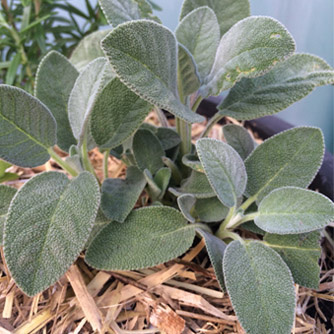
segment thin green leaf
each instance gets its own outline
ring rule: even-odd
[[[11,61],[8,69],[6,75],[5,83],[9,85],[13,85],[14,84],[18,68],[21,62],[21,54],[19,51],[13,58]]]

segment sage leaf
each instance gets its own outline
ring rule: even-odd
[[[207,176],[203,173],[197,172],[193,170],[188,178],[182,181],[181,187],[177,188],[171,187],[169,188],[169,192],[176,196],[179,196],[183,194],[191,194],[198,198],[208,198],[215,197],[216,195],[209,182]]]
[[[285,187],[274,190],[270,193],[259,203],[258,214],[255,218],[255,224],[267,232],[278,234],[295,234],[308,232],[324,228],[329,222],[334,220],[334,206],[331,200],[319,193],[304,189],[293,187]]]
[[[180,212],[170,207],[158,206],[152,206],[139,209],[132,211],[124,223],[120,224],[113,222],[105,227],[97,236],[90,245],[87,251],[85,261],[91,266],[98,269],[109,270],[134,270],[154,266],[173,259],[183,254],[191,246],[195,236],[195,226],[187,224]]]
[[[184,46],[191,54],[194,58],[196,64],[201,78],[205,79],[210,72],[214,61],[220,38],[220,30],[216,15],[212,9],[206,6],[196,9],[185,16],[179,24],[175,32],[178,42]]]
[[[152,7],[144,0],[99,0],[100,5],[107,20],[109,24],[113,25],[115,27],[122,23],[129,21],[147,18],[155,21],[160,22],[158,18],[152,14]]]
[[[207,223],[216,222],[222,221],[227,215],[229,208],[222,204],[220,200],[216,197],[211,197],[213,198],[205,198],[197,199],[195,204],[194,211],[197,216],[199,221]]]
[[[106,217],[121,223],[125,220],[135,205],[146,184],[146,181],[142,173],[135,166],[130,166],[127,170],[126,180],[116,178],[114,179],[110,178],[105,180],[102,185],[101,209]]]
[[[165,194],[166,191],[168,187],[171,177],[172,173],[170,168],[162,167],[164,168],[159,169],[157,172],[154,177],[154,181],[161,191],[160,192],[160,196],[159,194],[158,200],[161,200]]]
[[[73,131],[74,137],[78,140],[80,145],[88,133],[89,129],[90,116],[97,96],[100,91],[105,69],[108,64],[105,58],[97,58],[87,65],[80,74],[76,81],[70,96],[68,104],[69,121]]]
[[[184,155],[182,158],[182,163],[186,166],[198,172],[200,172],[204,173],[204,170],[202,164],[196,154],[191,153]]]
[[[294,235],[280,235],[267,233],[264,238],[265,244],[276,251],[279,254],[289,267],[296,283],[311,289],[318,289],[319,285],[320,267],[318,263],[321,254],[320,241],[320,233],[317,231],[311,233]]]
[[[1,160],[0,161],[0,183],[16,180],[19,178],[19,175],[15,173],[6,172],[7,169],[12,166],[11,164],[5,161]]]
[[[210,233],[202,230],[203,229],[197,229],[197,231],[204,239],[207,251],[216,276],[217,280],[222,291],[224,291],[225,287],[223,271],[222,265],[224,253],[227,246],[222,240],[216,237]]]
[[[184,17],[195,9],[202,6],[207,6],[211,8],[215,13],[218,19],[219,24],[220,28],[220,33],[222,37],[235,23],[250,15],[250,6],[248,0],[185,0],[182,7],[180,19],[183,19]]]
[[[237,204],[237,200],[244,192],[246,187],[247,179],[246,169],[242,160],[236,151],[232,147],[225,143],[214,139],[204,138],[196,141],[196,146],[198,155],[208,179],[217,196],[222,203],[230,208]]]
[[[67,109],[70,93],[79,74],[75,67],[62,55],[55,51],[51,51],[43,58],[40,64],[36,75],[35,92],[35,96],[48,107],[55,118],[57,123],[57,145],[67,153],[71,145],[75,145],[76,141],[73,135],[71,127],[69,122]]]
[[[9,207],[12,200],[17,191],[17,189],[4,185],[0,185],[0,200],[1,198],[0,205],[0,247],[3,243],[3,230]]]
[[[104,57],[103,51],[100,45],[102,40],[112,29],[108,29],[106,30],[102,30],[96,31],[88,35],[81,40],[78,45],[74,50],[70,58],[71,63],[81,72],[89,63],[95,59],[100,57]]]
[[[217,95],[222,91],[230,88],[244,77],[255,77],[263,74],[271,69],[274,65],[290,56],[295,51],[295,44],[293,39],[289,33],[283,25],[274,19],[267,17],[258,17],[254,16],[242,20],[234,25],[222,38],[219,45],[214,63],[210,74],[207,79],[207,84],[202,91],[202,96]]]
[[[4,231],[4,254],[9,269],[17,285],[29,296],[35,295],[54,283],[63,275],[76,259],[83,248],[89,236],[98,210],[100,199],[100,191],[96,180],[92,174],[84,172],[70,181],[65,174],[56,172],[45,172],[30,179],[18,192],[11,203]]]
[[[175,37],[172,32],[161,25],[152,21],[142,20],[128,22],[121,25],[114,29],[102,42],[102,47],[110,62],[113,69],[122,82],[138,95],[146,101],[170,112],[176,116],[188,122],[201,122],[203,117],[194,113],[187,106],[183,105],[179,99],[177,88],[177,45]]]
[[[150,111],[152,106],[140,98],[119,81],[119,79],[115,78],[108,83],[97,97],[92,110],[91,117],[91,132],[94,139],[101,149],[109,149],[117,147],[134,134]]]
[[[257,199],[258,203],[268,194],[274,189],[286,186],[293,186],[305,188],[309,186],[319,169],[323,160],[324,150],[324,145],[323,136],[321,130],[317,128],[307,127],[299,127],[282,132],[268,139],[258,146],[245,161],[248,179],[246,194]]]
[[[223,134],[226,141],[230,146],[234,148],[244,161],[248,156],[255,148],[255,144],[250,134],[244,127],[233,124],[228,124],[222,127]]]
[[[166,151],[173,148],[177,146],[181,143],[181,139],[178,133],[174,130],[170,128],[160,127],[158,127],[156,132],[156,136],[157,136],[164,150]]]
[[[233,87],[226,98],[218,107],[220,113],[229,116],[242,120],[248,120],[276,113],[286,108],[304,97],[313,91],[316,87],[334,83],[334,71],[327,63],[318,57],[307,54],[295,54],[282,63],[280,63],[267,73],[260,77],[250,79],[244,78]]]
[[[153,176],[157,170],[165,166],[163,163],[162,158],[165,154],[162,146],[159,140],[151,131],[147,130],[138,130],[133,138],[133,151],[134,157],[138,166],[140,170],[148,169]]]
[[[183,97],[187,96],[197,91],[200,87],[200,80],[198,71],[197,66],[193,57],[187,49],[183,46],[179,44],[178,47],[178,90],[182,92]]]
[[[246,244],[242,244],[238,241],[233,241],[226,248],[223,260],[223,269],[226,287],[230,297],[233,307],[244,330],[249,334],[266,334],[270,333],[285,334],[290,333],[294,322],[295,298],[294,283],[289,268],[277,253],[259,242],[253,241]]]
[[[46,106],[22,89],[5,85],[0,85],[0,158],[8,161],[13,164],[23,167],[33,167],[42,165],[49,160],[48,149],[52,147],[56,144],[56,121]]]
[[[194,195],[190,194],[184,194],[180,196],[177,199],[178,206],[180,210],[183,215],[189,222],[194,223],[196,222],[196,220],[193,213],[193,209],[196,202],[196,198]]]

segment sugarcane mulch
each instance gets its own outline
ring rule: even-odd
[[[220,291],[214,272],[206,255],[204,242],[196,239],[192,248],[183,256],[178,259],[149,269],[134,271],[98,271],[89,267],[84,261],[82,255],[63,277],[52,287],[32,298],[26,297],[15,284],[5,264],[2,249],[0,267],[0,334],[30,334],[34,333],[47,334],[57,334],[70,333],[74,334],[105,333],[124,334],[139,333],[189,334],[193,333],[220,334],[244,333],[236,317],[227,294]],[[311,290],[296,285],[297,303],[295,323],[292,333],[310,334],[315,333],[330,333],[330,329],[334,324],[332,308],[334,297],[333,243],[331,231],[327,231],[323,239],[322,246],[320,286],[318,290]],[[18,188],[34,175],[41,172],[51,170],[60,170],[58,165],[52,160],[45,165],[31,169],[12,167],[11,171],[19,174],[21,178],[8,184]],[[117,159],[109,158],[109,177],[124,177],[126,167]],[[102,178],[102,154],[96,150],[89,153],[98,176]],[[197,125],[193,127],[194,139],[201,134],[204,125]],[[213,137],[221,139],[221,128],[217,125],[212,132]],[[151,114],[147,121],[156,122],[155,116]]]

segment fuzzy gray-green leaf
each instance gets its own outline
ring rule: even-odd
[[[323,136],[320,129],[309,127],[299,127],[282,132],[272,137],[257,147],[245,161],[248,178],[246,193],[248,195],[256,197],[258,202],[274,189],[286,186],[293,186],[305,188],[310,184],[321,166],[324,152],[324,145]]]
[[[160,22],[158,18],[152,14],[152,7],[144,0],[99,0],[100,5],[106,18],[109,23],[115,27],[122,23],[129,21],[141,19],[145,18]]]
[[[183,18],[176,30],[176,35],[178,42],[184,46],[193,56],[201,78],[204,79],[209,74],[214,61],[220,38],[219,24],[218,23],[217,18],[213,10],[206,6],[198,8],[191,12]]]
[[[93,225],[99,205],[100,197],[99,187],[96,180],[92,174],[85,172],[70,181],[65,174],[56,172],[45,172],[36,176],[28,181],[18,192],[11,203],[4,231],[4,253],[8,267],[16,283],[27,295],[32,296],[40,292],[57,281],[63,275],[76,259],[86,242]]]
[[[204,119],[190,110],[190,108],[181,103],[177,90],[177,43],[175,37],[171,31],[159,24],[152,21],[144,20],[139,20],[122,24],[113,30],[102,42],[102,47],[110,62],[113,69],[122,82],[143,99],[161,108],[169,111],[176,116],[188,122],[200,122]]]
[[[215,274],[220,287],[224,291],[225,287],[222,264],[224,253],[227,246],[222,240],[216,237],[212,234],[208,232],[204,231],[200,229],[197,229],[197,232],[204,238],[207,251],[212,265],[214,269]]]
[[[158,127],[156,133],[155,133],[159,140],[162,146],[165,151],[175,147],[179,145],[181,143],[181,139],[178,133],[174,130],[170,128],[160,127]]]
[[[295,234],[308,232],[316,230],[323,229],[329,222],[334,221],[334,206],[331,200],[319,193],[304,189],[293,187],[283,187],[275,190],[268,194],[259,204],[258,213],[254,220],[257,226],[270,233],[281,234]]]
[[[244,161],[248,156],[255,148],[255,143],[249,133],[244,127],[233,124],[228,124],[224,126],[223,125],[222,129],[224,137],[227,143],[234,148]]]
[[[194,207],[194,211],[195,213],[198,217],[199,221],[207,223],[216,222],[222,221],[227,215],[229,208],[222,204],[220,200],[216,197],[211,197],[213,198],[205,198],[197,199]]]
[[[237,200],[243,193],[246,187],[247,179],[246,169],[242,160],[236,151],[230,146],[224,142],[213,139],[204,138],[197,141],[196,146],[198,155],[210,183],[221,202],[228,207],[232,207],[237,204]]]
[[[208,198],[215,197],[216,195],[209,182],[207,176],[203,173],[197,172],[193,170],[188,178],[181,183],[181,187],[177,188],[169,188],[169,190],[174,196],[179,196],[183,194],[191,194],[198,198]]]
[[[74,86],[69,99],[68,106],[69,120],[75,137],[80,143],[89,130],[89,126],[90,116],[97,96],[100,91],[105,69],[108,65],[106,59],[101,57],[94,60],[86,66],[77,79]]]
[[[135,210],[131,213],[123,224],[113,222],[103,229],[90,245],[86,254],[86,262],[93,267],[106,270],[134,270],[153,266],[173,259],[183,254],[192,244],[195,234],[195,229],[193,225],[188,225],[184,219],[180,212],[170,207],[158,206],[153,206]]]
[[[117,178],[112,179],[112,178],[107,179],[103,182],[102,189],[101,208],[106,217],[121,223],[125,220],[135,205],[146,184],[146,181],[142,173],[136,167],[132,166],[127,169],[127,175],[125,180]]]
[[[103,149],[109,149],[117,147],[132,135],[139,127],[149,112],[152,106],[140,98],[119,81],[119,79],[115,78],[107,84],[107,85],[98,96],[92,110],[91,119],[91,133],[96,143]]]
[[[220,33],[222,37],[235,23],[250,15],[250,6],[248,0],[184,0],[180,18],[180,19],[184,18],[188,14],[198,7],[207,6],[211,8],[215,13],[218,19],[219,24],[220,28]]]
[[[2,185],[0,185],[0,200],[1,198],[0,205],[0,245],[4,244],[3,243],[3,230],[9,207],[12,200],[17,191],[17,189],[8,186]]]
[[[243,79],[232,88],[229,94],[219,106],[220,113],[237,119],[244,120],[252,119],[276,113],[286,108],[304,97],[310,93],[317,87],[334,83],[334,71],[327,63],[318,57],[306,54],[295,54],[282,63],[280,63],[263,76],[251,79],[247,78]]]
[[[143,130],[139,129],[136,133],[133,138],[133,153],[138,166],[140,170],[148,169],[153,176],[157,170],[165,166],[164,165],[162,159],[165,153],[162,146],[159,140],[151,131],[147,130]]]
[[[81,72],[89,63],[95,59],[100,57],[104,57],[103,51],[100,45],[101,41],[112,29],[108,29],[106,30],[102,30],[96,31],[88,35],[82,39],[71,55],[70,60],[75,67]]]
[[[295,282],[300,285],[313,289],[318,289],[320,273],[319,258],[321,254],[320,239],[320,233],[317,231],[305,234],[289,235],[266,234],[264,238],[265,244],[273,249],[280,254],[280,255],[289,267],[292,273]]]
[[[196,154],[191,153],[184,155],[182,158],[182,163],[186,166],[198,172],[200,172],[204,173],[204,169],[201,162],[200,163],[199,159]]]
[[[226,286],[234,309],[242,326],[247,334],[266,334],[270,333],[283,334],[290,334],[294,321],[295,299],[294,283],[289,268],[277,253],[259,242],[252,241],[244,245],[237,241],[233,241],[226,249],[223,261],[223,268]]]
[[[71,63],[61,54],[55,51],[50,51],[42,60],[40,64],[36,75],[35,92],[35,96],[48,107],[55,118],[57,122],[57,145],[67,153],[71,145],[75,145],[76,141],[73,135],[71,127],[69,123],[67,108],[70,94],[79,73]]]
[[[198,70],[195,61],[189,51],[183,46],[179,44],[178,47],[178,88],[182,93],[184,97],[189,95],[197,91],[200,87],[200,80]]]
[[[213,95],[217,95],[222,91],[233,87],[235,83],[246,77],[255,77],[263,74],[268,71],[278,62],[282,61],[291,55],[295,49],[295,44],[293,39],[289,33],[283,25],[274,19],[267,17],[257,17],[253,16],[245,19],[234,25],[221,39],[210,75],[208,76],[207,83],[202,92],[203,96]]]
[[[8,161],[13,164],[23,167],[34,167],[43,164],[48,161],[50,157],[47,150],[56,144],[56,121],[46,106],[37,99],[32,96],[21,89],[5,85],[0,85],[0,158]]]

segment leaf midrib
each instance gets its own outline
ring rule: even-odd
[[[302,247],[278,245],[276,244],[272,244],[268,242],[263,241],[263,245],[264,244],[270,247],[270,248],[285,249],[300,251],[310,252],[312,251],[316,251],[318,252],[322,250],[319,248],[310,248]]]

